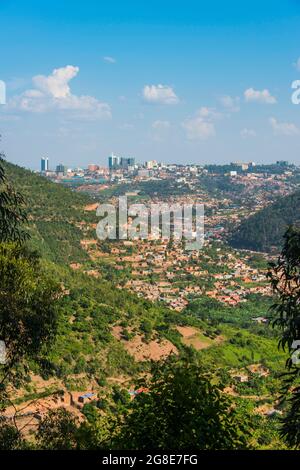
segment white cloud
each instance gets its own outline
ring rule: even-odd
[[[300,71],[300,56],[294,64],[293,62],[294,67],[299,71]]]
[[[238,97],[232,97],[228,95],[225,95],[220,98],[220,102],[224,108],[231,112],[237,112],[240,110],[239,101],[240,103],[240,98]]]
[[[179,100],[172,87],[165,85],[157,84],[159,85],[146,85],[143,90],[143,94],[144,100],[150,103],[161,104],[168,104],[166,105],[177,104]]]
[[[69,83],[79,72],[79,67],[68,65],[68,66],[53,70],[52,74],[48,76],[40,75],[33,77],[33,84],[40,90],[44,93],[51,96],[55,98],[65,98],[71,94]]]
[[[273,116],[269,120],[271,126],[275,134],[280,135],[291,136],[295,136],[300,135],[300,128],[299,128],[293,123],[282,122],[278,122]]]
[[[268,89],[261,90],[261,91],[253,89],[254,88],[250,88],[246,90],[245,89],[244,95],[246,102],[256,102],[268,104],[274,104],[277,102],[276,98],[271,95]]]
[[[255,130],[246,128],[244,128],[240,131],[240,135],[244,138],[251,137],[255,137],[257,135]]]
[[[39,75],[32,78],[35,88],[27,90],[20,95],[13,97],[8,103],[8,109],[16,109],[29,112],[37,113],[48,112],[58,110],[71,112],[71,117],[75,118],[92,119],[111,118],[111,113],[110,106],[106,103],[101,102],[97,99],[91,96],[79,96],[72,94],[69,83],[79,73],[79,68],[70,65],[55,70],[48,76]]]
[[[103,59],[105,62],[113,64],[116,63],[116,59],[114,57],[108,56],[104,56]]]
[[[195,114],[197,115],[193,118],[187,119],[182,123],[182,127],[185,129],[188,140],[205,140],[216,135],[214,121],[222,116],[212,108],[203,107]]]
[[[210,121],[218,119],[222,117],[222,113],[221,113],[217,111],[213,108],[206,107],[202,107],[198,110],[197,114],[201,117]]]
[[[209,138],[210,137],[215,136],[216,132],[215,133],[215,128],[213,123],[204,121],[202,118],[199,117],[194,119],[188,120],[183,123],[183,127],[185,128],[187,134],[187,138],[190,140],[200,139],[201,140],[205,140]]]

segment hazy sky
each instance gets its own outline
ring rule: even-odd
[[[33,168],[39,168],[40,156],[49,156],[51,168],[58,163],[84,166],[90,163],[106,164],[109,152],[135,157],[138,162],[153,159],[166,162],[208,163],[237,160],[269,162],[279,159],[286,159],[300,164],[300,107],[291,103],[291,82],[300,78],[300,1],[292,0],[212,1],[172,0],[131,1],[23,0],[0,0],[0,27],[1,51],[0,78],[7,84],[7,105],[0,105],[1,148],[6,152],[8,160]]]

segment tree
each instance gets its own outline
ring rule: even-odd
[[[56,410],[50,410],[40,423],[36,435],[36,441],[39,449],[48,450],[88,450],[111,449],[111,441],[115,432],[119,418],[114,416],[108,412],[102,416],[94,405],[90,404],[83,407],[83,413],[86,419],[80,423],[78,418],[64,408],[60,408]]]
[[[0,339],[6,343],[6,362],[2,369],[2,377],[9,376],[11,380],[16,365],[26,358],[36,359],[40,353],[44,352],[54,339],[57,331],[59,314],[58,307],[58,300],[61,290],[59,285],[45,273],[36,254],[30,253],[26,247],[14,244],[1,243],[0,248]]]
[[[0,154],[0,340],[4,342],[6,349],[5,363],[0,365],[0,410],[4,410],[8,404],[12,404],[10,397],[13,387],[18,387],[22,385],[29,370],[28,363],[30,359],[37,360],[39,356],[44,354],[54,339],[57,331],[59,314],[58,307],[58,300],[61,294],[60,286],[45,272],[36,253],[31,252],[24,243],[28,237],[21,227],[26,218],[23,206],[23,198],[7,182],[3,167],[3,156]],[[2,420],[0,432],[0,448],[18,448],[22,442],[21,434],[14,419],[13,425],[8,424]]]
[[[0,383],[2,387],[6,378],[11,377],[15,366],[25,357],[34,358],[47,347],[54,338],[56,333],[58,320],[58,300],[61,289],[45,272],[42,267],[37,253],[31,252],[24,242],[28,237],[20,227],[26,219],[26,215],[23,206],[24,201],[21,195],[15,191],[7,181],[3,166],[3,155],[0,155],[0,285],[0,339],[6,344],[6,364],[0,368]]]
[[[0,419],[0,451],[7,450],[13,450],[20,449],[23,445],[24,443],[22,439],[20,434],[17,429],[14,425],[7,424],[7,423],[4,419]]]
[[[26,213],[24,209],[24,200],[21,194],[15,191],[13,187],[8,183],[3,167],[4,155],[0,153],[0,242],[12,241],[19,242],[25,241],[28,237],[25,231],[22,230],[21,226],[26,220]]]
[[[273,319],[273,326],[278,328],[280,332],[280,336],[279,347],[288,352],[289,356],[286,363],[286,367],[287,371],[284,375],[283,393],[282,398],[287,401],[288,406],[288,410],[283,420],[283,424],[281,430],[282,435],[290,446],[300,448],[300,384],[299,386],[300,374],[299,356],[296,350],[300,343],[300,233],[300,229],[293,227],[289,227],[284,236],[284,242],[281,254],[276,263],[271,263],[268,275],[277,299],[271,308]]]
[[[231,449],[243,449],[247,447],[247,438],[251,430],[247,416],[239,413],[238,409],[234,406],[231,398],[222,392],[221,388],[213,384],[212,376],[208,374],[198,364],[185,360],[169,359],[161,365],[153,365],[151,378],[145,381],[145,391],[137,396],[132,403],[132,408],[125,419],[115,443],[115,448],[130,449],[166,449],[171,450],[192,449],[202,450]]]
[[[48,450],[68,450],[75,449],[77,446],[76,434],[78,429],[78,419],[70,412],[63,408],[60,408],[56,410],[50,410],[40,423],[38,427],[38,431],[36,437],[38,445],[41,449]]]
[[[81,450],[95,450],[112,449],[112,441],[115,433],[118,428],[118,423],[121,419],[120,415],[115,415],[107,408],[105,414],[101,414],[95,406],[91,405],[88,410],[83,410],[86,420],[81,423],[76,433],[77,444],[77,448]]]

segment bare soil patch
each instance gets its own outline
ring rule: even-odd
[[[94,211],[96,210],[99,204],[100,203],[93,203],[95,204],[90,204],[85,206],[84,209],[84,210],[89,212]]]
[[[196,350],[200,350],[205,349],[215,344],[219,344],[225,339],[221,336],[218,336],[214,339],[207,337],[197,328],[189,326],[177,326],[176,329],[181,334],[183,343],[188,346],[193,346]]]

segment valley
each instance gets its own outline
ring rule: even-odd
[[[12,416],[12,409],[17,409],[17,419],[28,432],[48,410],[63,406],[80,417],[82,408],[77,397],[88,394],[87,402],[108,410],[113,405],[116,392],[129,397],[140,377],[149,374],[151,361],[159,361],[173,355],[191,354],[223,380],[226,385],[224,391],[259,416],[260,424],[255,445],[266,449],[278,444],[276,421],[282,412],[276,391],[280,372],[284,369],[285,355],[277,350],[277,334],[270,325],[269,308],[272,303],[272,293],[266,275],[270,255],[234,249],[227,244],[228,229],[213,232],[212,227],[221,222],[222,212],[218,212],[219,199],[213,201],[214,210],[206,216],[206,230],[208,234],[203,250],[199,252],[186,252],[181,242],[147,241],[98,241],[95,235],[97,220],[95,213],[98,202],[88,194],[74,192],[20,168],[7,164],[7,171],[18,190],[22,191],[27,202],[30,235],[29,246],[41,253],[43,266],[62,282],[63,290],[61,305],[62,313],[56,345],[42,362],[31,362],[26,389],[11,390],[12,407],[6,408],[7,417]],[[263,439],[259,436],[266,426],[271,426],[268,436]]]

